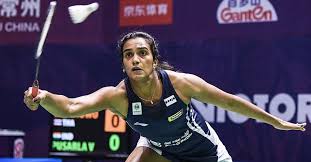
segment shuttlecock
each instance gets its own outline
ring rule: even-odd
[[[99,5],[97,2],[86,5],[75,5],[68,7],[69,14],[73,23],[76,24],[81,23],[92,13],[98,9]]]

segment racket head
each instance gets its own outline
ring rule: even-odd
[[[48,13],[45,21],[44,24],[41,34],[39,42],[35,56],[35,59],[37,59],[41,56],[43,49],[44,44],[46,39],[49,28],[51,24],[52,20],[55,10],[57,3],[56,1],[51,1],[49,5]]]

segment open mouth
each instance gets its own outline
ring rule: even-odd
[[[132,71],[137,71],[142,70],[142,69],[138,67],[134,67],[133,66]]]

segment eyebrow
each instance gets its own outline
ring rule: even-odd
[[[146,47],[138,47],[137,49],[141,50],[142,49],[148,50],[148,48]],[[123,52],[123,53],[129,51],[133,50],[131,49],[125,49]]]

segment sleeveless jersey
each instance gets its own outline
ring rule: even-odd
[[[128,112],[126,120],[130,127],[140,134],[142,136],[148,139],[152,146],[162,151],[162,155],[173,161],[217,162],[218,158],[217,156],[218,138],[215,140],[214,130],[211,131],[209,126],[197,110],[193,107],[191,103],[187,105],[179,98],[173,87],[168,75],[164,70],[160,70],[158,73],[163,85],[161,98],[159,102],[152,106],[144,105],[142,101],[134,92],[128,78],[125,79],[125,82],[129,105]]]

